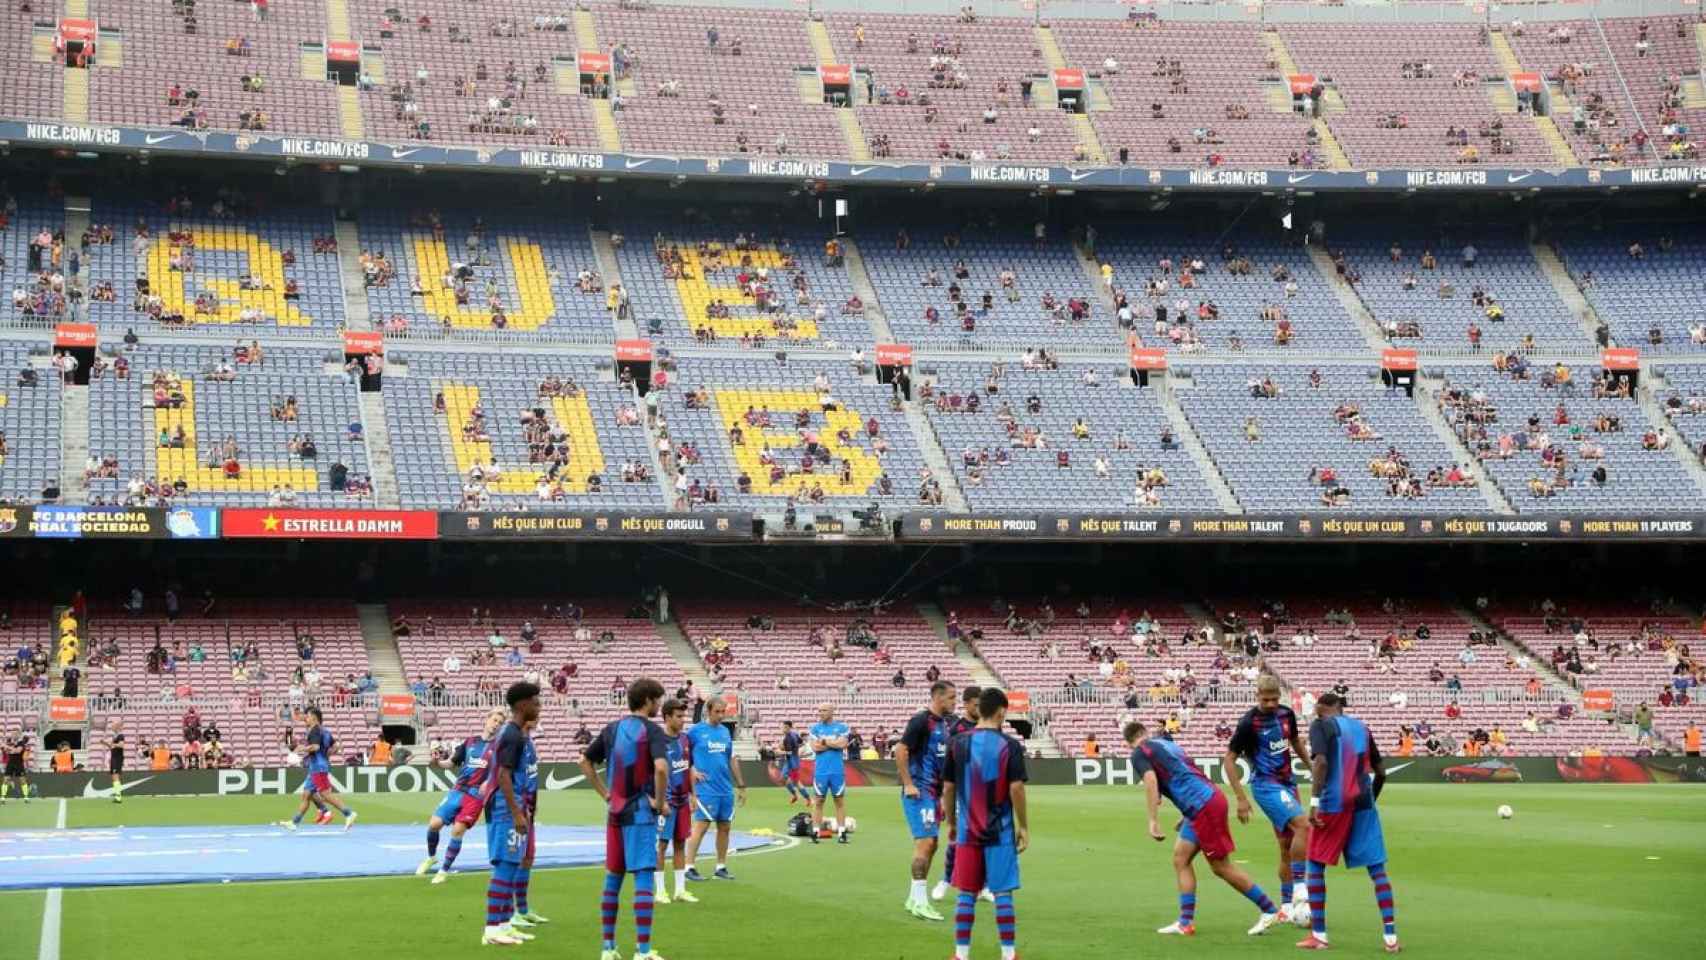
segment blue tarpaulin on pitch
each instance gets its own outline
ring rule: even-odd
[[[277,825],[136,827],[9,831],[0,834],[0,889],[284,880],[412,874],[425,853],[425,825],[358,825],[345,832],[340,824],[318,827],[305,824],[294,834]],[[606,830],[600,826],[541,826],[535,851],[535,869],[587,866],[603,863]],[[455,869],[488,870],[484,825],[468,832]],[[767,846],[772,840],[737,832],[730,838],[733,851]],[[706,835],[705,849],[713,848],[713,836]]]

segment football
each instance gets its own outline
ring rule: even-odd
[[[1511,819],[1515,813],[1510,805],[1506,804],[1498,806],[1497,811],[1498,816],[1502,819]]]
[[[858,827],[858,820],[854,817],[850,816],[846,818],[846,831],[849,833],[853,833],[857,831]]]

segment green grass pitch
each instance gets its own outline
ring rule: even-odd
[[[1706,795],[1689,785],[1394,785],[1382,801],[1400,933],[1408,954],[1445,957],[1607,958],[1673,955],[1698,939],[1698,912],[1706,886]],[[300,957],[458,959],[481,952],[484,876],[470,873],[437,888],[415,877],[69,890],[62,897],[62,959],[144,958],[196,960],[296,960]],[[1260,939],[1245,936],[1254,909],[1199,865],[1198,936],[1189,942],[1162,938],[1151,931],[1173,918],[1176,902],[1166,845],[1145,837],[1138,792],[1132,789],[1045,787],[1031,790],[1032,847],[1022,860],[1023,888],[1017,896],[1019,943],[1023,960],[1168,956],[1290,956],[1300,931],[1285,926]],[[951,956],[952,926],[913,920],[902,911],[911,854],[895,790],[850,790],[849,811],[861,824],[853,844],[792,848],[733,860],[737,881],[698,884],[702,904],[658,907],[654,946],[669,960],[723,960],[809,954],[844,960],[944,960]],[[68,801],[67,826],[264,823],[288,815],[292,798],[137,798],[118,805],[96,800]],[[536,873],[530,896],[535,909],[555,921],[515,954],[596,957],[599,870],[571,869]],[[1380,952],[1378,917],[1365,873],[1335,869],[1328,876],[1334,953],[1372,956]],[[0,893],[0,960],[36,959],[44,893]],[[393,794],[354,797],[364,822],[423,823],[437,796]],[[1275,846],[1264,824],[1235,827],[1240,859],[1276,897]],[[595,795],[576,791],[543,796],[542,820],[560,823],[599,823]],[[737,825],[780,829],[792,811],[780,791],[758,790]],[[19,802],[0,807],[0,830],[52,827],[58,801]],[[991,907],[981,906],[973,957],[998,957]],[[625,896],[621,947],[632,952],[631,920]],[[1515,806],[1515,819],[1501,822],[1493,812],[1500,802]]]

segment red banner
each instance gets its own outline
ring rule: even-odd
[[[1602,351],[1602,364],[1605,369],[1617,371],[1639,370],[1639,351],[1634,348],[1608,348]]]
[[[221,510],[222,536],[232,538],[310,539],[437,539],[438,521],[436,512],[420,510],[359,510],[233,508]]]
[[[1289,74],[1287,78],[1291,94],[1297,96],[1308,94],[1312,89],[1316,81],[1316,76],[1311,74]]]
[[[1053,71],[1054,84],[1057,90],[1084,90],[1085,83],[1084,70],[1080,68],[1058,68]]]
[[[825,87],[836,86],[845,87],[850,85],[851,79],[851,69],[849,65],[841,64],[827,64],[820,66],[820,75],[822,83]]]
[[[911,366],[913,362],[913,349],[910,345],[898,344],[878,344],[875,349],[876,363],[880,366]]]
[[[62,42],[86,42],[93,41],[96,36],[96,22],[91,19],[64,18],[59,21],[58,33]]]
[[[56,326],[54,343],[55,347],[74,348],[92,348],[98,345],[98,332],[95,324],[79,323],[61,323]]]
[[[1419,365],[1417,351],[1413,349],[1401,349],[1394,348],[1382,350],[1381,369],[1389,371],[1416,371]]]
[[[578,53],[578,66],[580,74],[606,74],[610,73],[611,63],[610,56],[606,53],[582,51]]]
[[[345,354],[373,354],[384,355],[383,335],[379,332],[367,331],[345,331],[342,335],[344,350]]]
[[[616,344],[615,357],[618,362],[650,362],[654,357],[652,341],[645,339],[634,339],[632,340],[618,340]]]
[[[56,697],[50,700],[50,721],[58,723],[84,723],[88,717],[88,710],[86,700],[82,698]]]
[[[405,718],[412,717],[415,709],[415,698],[408,694],[386,694],[381,696],[380,713],[382,718]]]
[[[1539,93],[1542,89],[1541,75],[1537,72],[1514,72],[1509,76],[1515,92]]]
[[[1130,365],[1133,370],[1163,371],[1169,368],[1165,349],[1133,345],[1129,349]]]
[[[1582,692],[1582,702],[1585,710],[1597,712],[1611,712],[1615,707],[1615,695],[1612,689],[1587,689]]]
[[[331,63],[358,63],[360,59],[360,47],[355,41],[328,41],[326,49],[326,60]]]
[[[1031,703],[1031,699],[1028,691],[1011,690],[1006,693],[1008,700],[1008,715],[1016,715],[1028,713]]]

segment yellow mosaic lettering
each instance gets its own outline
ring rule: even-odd
[[[508,329],[532,331],[544,326],[557,311],[543,252],[538,244],[522,238],[502,237],[499,241],[501,255],[507,257],[519,300],[516,304],[505,303],[505,313]],[[451,262],[445,243],[430,236],[416,236],[410,241],[425,290],[423,309],[435,318],[448,321],[454,328],[491,329],[491,312],[483,306],[484,298],[480,297],[481,306],[465,306],[457,303],[454,292],[441,284],[441,278],[450,270]]]
[[[784,496],[796,493],[802,485],[820,484],[829,496],[867,496],[884,468],[875,456],[856,444],[843,444],[835,435],[844,427],[855,437],[863,436],[864,420],[858,412],[844,407],[823,413],[825,424],[817,439],[837,462],[808,476],[792,472],[773,484],[767,467],[759,459],[766,443],[774,452],[803,446],[799,434],[791,429],[764,429],[748,426],[743,418],[748,408],[769,410],[774,422],[792,424],[794,414],[801,409],[820,411],[819,396],[812,390],[725,388],[714,391],[724,431],[739,423],[744,435],[744,444],[731,447],[737,466],[751,478],[753,493]],[[851,463],[851,482],[841,482],[838,462],[844,459]]]
[[[583,395],[551,398],[550,409],[570,440],[569,461],[558,474],[565,491],[580,493],[587,491],[587,477],[592,474],[604,475],[605,465],[587,398]],[[459,473],[465,476],[475,465],[488,466],[493,460],[492,443],[465,438],[461,430],[471,412],[480,402],[480,388],[466,383],[442,382],[436,386],[445,396],[447,430]],[[501,474],[497,481],[488,485],[492,492],[508,494],[533,494],[539,479],[545,475],[545,471],[531,464],[515,468],[500,464]]]
[[[262,289],[244,290],[236,277],[211,277],[171,270],[171,261],[178,249],[167,236],[158,237],[148,248],[147,269],[151,290],[160,296],[167,313],[178,312],[190,323],[241,323],[243,310],[251,309],[275,320],[278,326],[310,326],[314,319],[300,311],[294,302],[284,299],[285,281],[283,255],[267,241],[246,230],[230,225],[195,226],[175,225],[170,229],[191,233],[196,251],[238,251],[246,254],[248,274],[261,282]],[[195,309],[196,294],[203,291],[213,294],[217,302],[212,312],[198,314]]]
[[[705,324],[720,337],[736,338],[755,333],[771,338],[779,336],[771,321],[762,317],[737,315],[726,318],[706,318],[706,307],[719,298],[732,307],[747,305],[749,301],[736,283],[717,284],[706,278],[705,261],[695,247],[682,247],[681,252],[688,276],[674,282],[691,330]],[[785,255],[773,247],[761,246],[748,251],[726,250],[721,257],[713,257],[713,263],[725,264],[717,275],[733,278],[739,272],[740,257],[750,256],[752,269],[763,268],[770,270],[776,283],[778,297],[787,297],[792,294],[782,281]],[[795,318],[795,329],[785,337],[792,340],[818,339],[819,331],[815,320],[803,316]]]
[[[274,486],[288,485],[300,492],[312,492],[318,490],[318,472],[313,468],[243,464],[241,476],[227,479],[222,469],[199,463],[195,417],[194,383],[185,378],[179,385],[185,401],[179,408],[154,407],[154,416],[157,474],[161,480],[169,483],[182,478],[193,492],[269,492]],[[181,426],[184,438],[183,447],[161,445],[158,439],[162,430],[172,435]],[[144,382],[142,390],[152,402],[152,386]]]

